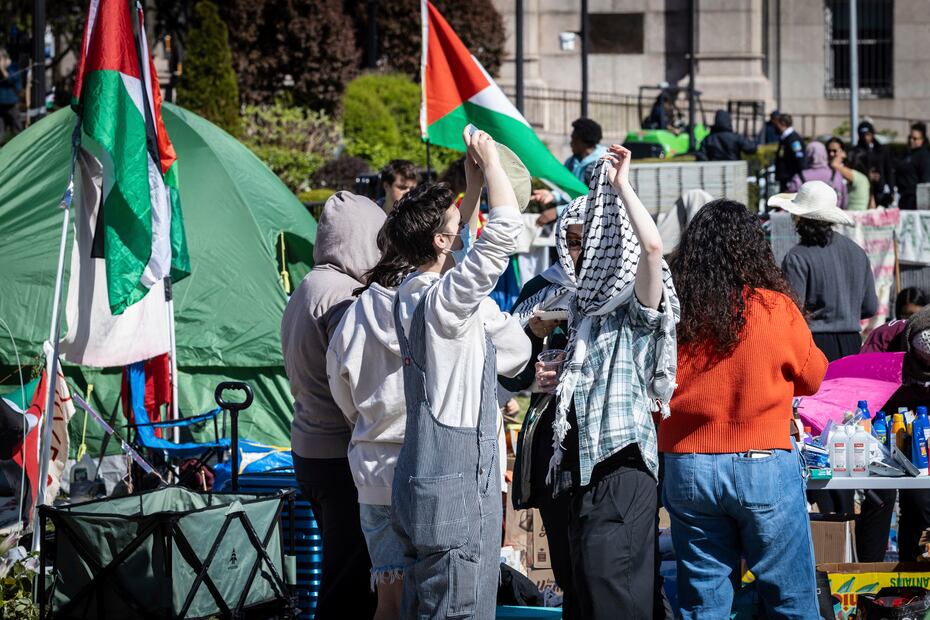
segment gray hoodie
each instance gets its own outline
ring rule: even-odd
[[[377,235],[385,220],[385,214],[369,199],[342,191],[328,199],[321,214],[314,251],[314,267],[292,294],[282,318],[281,337],[285,368],[295,402],[291,441],[293,451],[303,458],[346,458],[351,431],[340,409],[334,401],[330,392],[326,370],[326,353],[330,340],[344,312],[353,300],[352,291],[361,286],[363,274],[373,267],[381,256],[377,246]]]

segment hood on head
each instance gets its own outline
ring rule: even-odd
[[[809,143],[805,149],[805,153],[808,160],[808,166],[813,169],[820,168],[826,168],[828,165],[828,159],[825,146],[820,142],[815,140]]]
[[[380,252],[377,246],[377,236],[384,223],[386,217],[382,209],[369,199],[346,191],[339,191],[326,201],[318,224],[316,242],[314,249],[314,266],[329,266],[348,275],[361,282],[364,274],[375,266],[380,257]]]
[[[732,132],[732,122],[730,114],[725,110],[717,110],[715,114],[715,120],[712,128],[712,132]]]

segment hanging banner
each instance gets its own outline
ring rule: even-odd
[[[846,226],[837,228],[855,242],[865,251],[871,263],[879,305],[875,316],[862,322],[863,337],[879,325],[883,324],[890,315],[890,300],[895,281],[895,251],[894,246],[895,232],[899,224],[901,213],[898,209],[888,209],[880,208],[861,212],[847,212],[855,222],[855,227]]]
[[[898,253],[900,262],[923,265],[930,265],[930,211],[900,211],[900,220],[897,230],[899,248]]]

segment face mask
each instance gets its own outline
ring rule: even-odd
[[[461,264],[463,261],[470,247],[470,232],[467,226],[460,232],[460,238],[462,242],[462,248],[457,250],[451,250],[450,253],[453,257],[456,264]]]

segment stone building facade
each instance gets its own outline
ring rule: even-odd
[[[849,124],[848,0],[696,0],[696,86],[702,93],[709,122],[714,110],[733,100],[758,101],[767,113],[776,108],[793,114],[796,125],[807,135],[825,134]],[[619,138],[640,121],[635,99],[640,85],[688,84],[689,0],[589,0],[589,66],[590,116],[602,122],[609,138]],[[930,0],[859,0],[860,114],[901,140],[910,121],[930,118],[930,67],[925,49],[930,43]],[[559,33],[580,30],[580,0],[523,0],[526,104],[526,117],[561,151],[566,147],[560,137],[580,111],[580,43],[571,51],[561,50]],[[507,92],[514,93],[514,0],[494,0],[504,18],[508,36],[508,56],[498,79]]]

